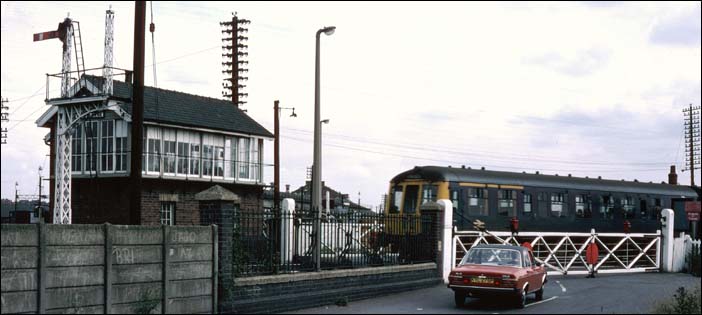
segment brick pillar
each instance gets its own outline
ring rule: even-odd
[[[232,301],[230,288],[233,287],[234,278],[233,263],[234,259],[233,254],[234,214],[238,211],[240,203],[240,198],[235,194],[217,185],[195,195],[195,199],[199,202],[200,220],[200,225],[209,225],[213,224],[217,225],[218,243],[218,286],[217,290],[218,302],[218,312],[223,313],[228,309],[227,305],[231,304]]]

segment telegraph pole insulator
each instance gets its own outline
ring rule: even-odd
[[[226,52],[221,55],[227,60],[221,64],[224,66],[223,74],[232,75],[223,80],[232,83],[223,85],[224,90],[222,94],[226,99],[231,98],[233,104],[238,107],[246,102],[240,99],[249,95],[242,92],[244,85],[238,84],[241,81],[248,80],[248,77],[243,77],[239,74],[243,72],[248,72],[248,70],[240,66],[249,62],[241,59],[248,55],[248,45],[244,44],[249,38],[241,35],[249,30],[243,25],[250,24],[249,20],[238,18],[235,12],[231,21],[219,22],[223,28],[222,33],[225,37],[221,38],[223,42],[231,42],[231,45],[223,45],[222,49]]]
[[[700,149],[702,147],[701,134],[701,129],[700,125],[702,118],[700,115],[702,109],[699,105],[693,107],[691,103],[688,108],[682,109],[685,116],[684,126],[685,125],[686,154],[688,154],[685,160],[685,169],[682,171],[690,171],[691,186],[695,186],[695,180],[694,175],[696,167],[698,169],[702,168]]]

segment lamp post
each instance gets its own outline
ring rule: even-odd
[[[320,107],[320,37],[321,33],[328,35],[332,35],[335,30],[334,25],[317,30],[316,35],[315,77],[315,107],[314,130],[314,139],[312,191],[312,209],[316,214],[315,244],[316,270],[321,270],[321,232],[320,234],[321,226],[321,142]]]

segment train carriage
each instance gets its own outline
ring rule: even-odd
[[[684,201],[701,200],[699,187],[660,183],[646,183],[635,181],[624,181],[566,176],[495,171],[480,169],[427,166],[419,166],[393,177],[391,181],[385,211],[387,215],[420,214],[420,204],[445,198],[452,201],[454,213],[454,223],[460,231],[472,229],[472,221],[478,219],[484,222],[489,230],[508,230],[509,218],[518,217],[521,231],[553,231],[588,232],[593,228],[600,232],[623,232],[624,220],[631,223],[631,232],[654,232],[660,228],[660,209],[669,208],[675,210],[675,230],[688,231],[688,224],[684,210]]]

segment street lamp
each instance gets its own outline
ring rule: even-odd
[[[315,69],[315,103],[314,138],[312,192],[312,209],[316,214],[316,239],[315,243],[316,268],[318,272],[321,268],[321,205],[321,136],[320,113],[320,34],[332,35],[335,30],[336,26],[329,26],[318,30],[316,33],[316,46]]]

